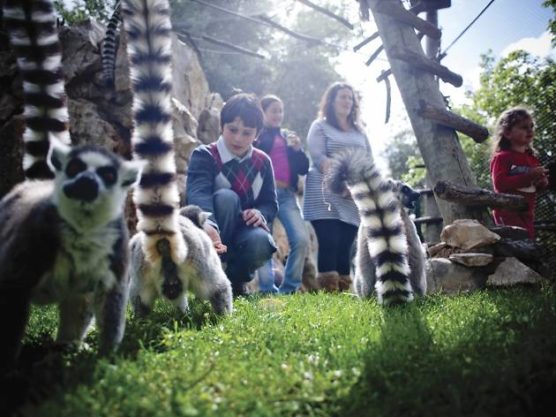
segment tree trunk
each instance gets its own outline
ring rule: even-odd
[[[420,116],[418,112],[419,100],[423,99],[435,106],[445,107],[444,101],[432,74],[416,69],[406,62],[394,58],[390,52],[404,48],[424,54],[413,27],[399,22],[387,15],[377,12],[377,6],[380,0],[365,0],[373,15],[394,75],[407,111],[432,183],[445,180],[464,185],[473,186],[474,182],[467,160],[460,145],[458,137],[453,129],[440,126],[433,122]],[[451,224],[455,219],[464,218],[476,219],[487,225],[493,223],[485,208],[476,208],[438,200],[437,202],[445,224]],[[396,3],[403,8],[399,0],[385,0],[389,2]]]

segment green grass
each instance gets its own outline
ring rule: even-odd
[[[56,327],[56,314],[53,308],[34,310],[26,339],[23,366],[31,387],[24,413],[42,416],[237,416],[244,415],[267,416],[285,415],[330,416],[442,416],[541,415],[556,393],[556,289],[546,288],[487,291],[454,297],[431,296],[407,306],[384,309],[373,300],[361,301],[349,295],[298,295],[287,297],[241,299],[235,302],[235,314],[223,319],[215,318],[206,304],[194,302],[192,316],[184,318],[161,302],[147,320],[129,320],[122,349],[114,358],[97,359],[95,331],[86,338],[88,348],[72,352],[41,351],[40,346],[48,345]]]

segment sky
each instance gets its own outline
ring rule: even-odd
[[[480,55],[491,49],[497,60],[505,56],[512,50],[523,49],[542,57],[549,55],[556,59],[556,52],[551,46],[548,22],[552,16],[552,9],[542,7],[542,0],[496,0],[465,34],[450,49],[441,63],[464,78],[464,85],[459,88],[440,82],[441,93],[450,97],[455,105],[462,104],[465,91],[475,89],[478,87]],[[386,95],[383,83],[377,84],[376,79],[381,71],[390,67],[383,52],[370,67],[364,65],[367,58],[380,43],[377,39],[356,53],[348,52],[343,53],[337,68],[341,75],[362,93],[362,119],[366,124],[374,154],[380,164],[384,166],[385,162],[379,158],[390,138],[406,126],[404,106],[392,76],[392,112],[389,124],[384,125]],[[438,16],[439,26],[442,30],[441,50],[448,46],[479,13],[488,4],[489,0],[452,0],[452,6],[447,9],[441,9]],[[369,35],[377,29],[372,21],[363,25]],[[358,44],[359,39],[352,44]]]

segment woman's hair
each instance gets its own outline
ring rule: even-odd
[[[239,93],[227,100],[221,111],[220,115],[221,129],[223,129],[224,124],[231,123],[238,117],[242,120],[243,124],[248,127],[252,127],[256,128],[258,134],[261,130],[263,126],[263,112],[256,96],[251,94]]]
[[[336,117],[333,104],[339,90],[344,89],[349,89],[353,96],[353,105],[349,115],[348,116],[348,122],[351,127],[358,131],[362,131],[359,125],[359,104],[357,95],[351,85],[345,82],[335,82],[327,88],[321,99],[319,107],[318,117],[326,120],[329,124],[338,129],[342,130]]]
[[[269,94],[261,98],[260,103],[261,106],[263,110],[263,112],[266,112],[267,108],[273,103],[275,102],[282,103],[282,101],[279,97],[275,95]]]
[[[511,149],[511,141],[505,136],[505,132],[513,127],[517,124],[526,119],[530,119],[533,120],[532,112],[528,109],[524,107],[513,107],[503,112],[499,117],[495,125],[495,129],[493,137],[493,154],[499,151]],[[531,154],[535,150],[530,146]]]

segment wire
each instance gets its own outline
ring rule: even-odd
[[[489,2],[481,11],[467,26],[450,44],[447,48],[445,48],[443,52],[439,54],[439,60],[443,59],[447,54],[447,51],[463,36],[466,32],[481,16],[492,4],[495,0],[490,0]]]

